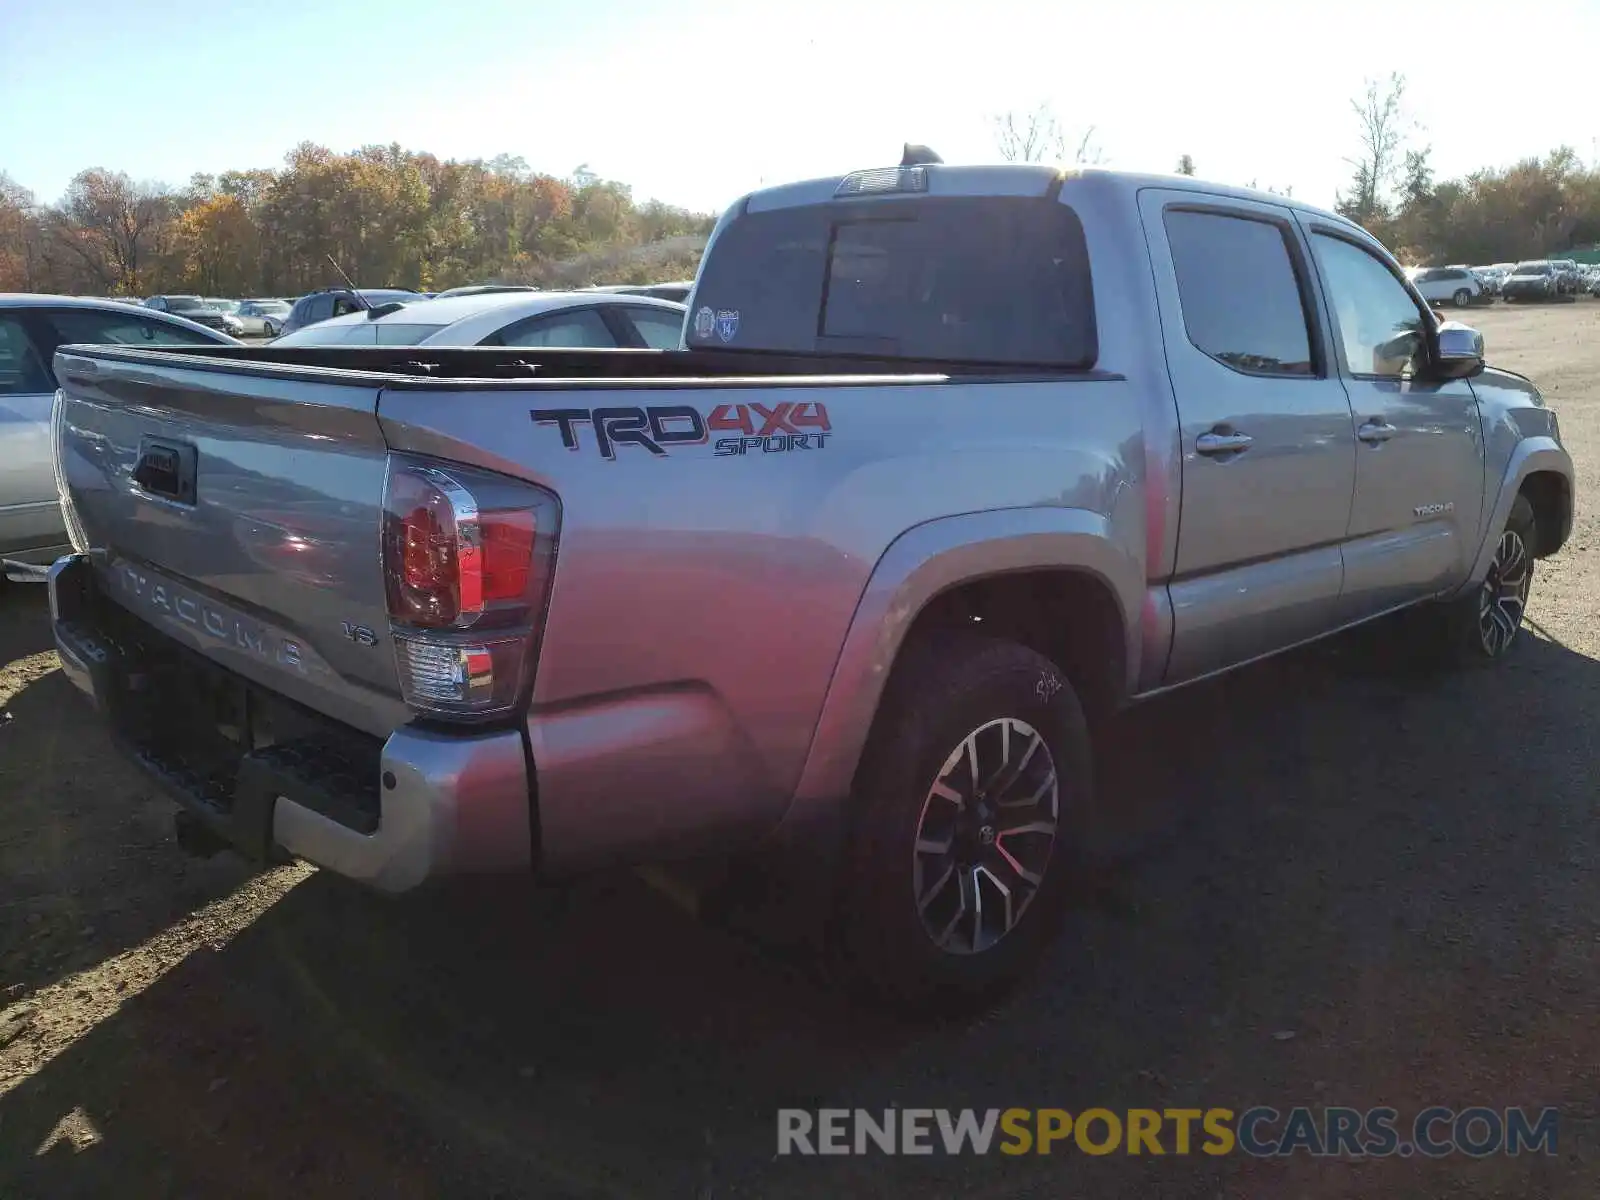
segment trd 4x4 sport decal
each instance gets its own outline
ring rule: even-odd
[[[831,436],[831,426],[825,406],[819,402],[779,402],[768,404],[719,404],[707,415],[688,405],[545,409],[530,411],[533,422],[558,427],[564,447],[574,451],[582,449],[581,428],[592,427],[595,444],[603,458],[614,461],[618,445],[637,445],[655,456],[665,456],[671,447],[706,444],[714,433],[739,434],[715,439],[714,457],[762,453],[775,453],[824,448]]]

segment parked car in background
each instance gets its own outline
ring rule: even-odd
[[[1482,299],[1486,294],[1484,284],[1470,269],[1459,267],[1435,267],[1431,268],[1412,268],[1407,273],[1420,294],[1431,303],[1449,302],[1458,307],[1465,307]]]
[[[224,334],[229,333],[224,313],[197,295],[156,295],[148,298],[143,302],[145,307],[185,318]]]
[[[1543,259],[1516,264],[1501,286],[1501,298],[1508,303],[1518,300],[1546,300],[1556,298],[1561,294],[1559,276],[1553,264]]]
[[[241,324],[243,334],[255,336],[276,336],[279,328],[291,312],[291,306],[287,301],[272,299],[246,299],[239,302],[234,315]]]
[[[1482,265],[1469,268],[1474,275],[1478,277],[1483,284],[1486,292],[1491,296],[1498,295],[1502,283],[1506,273],[1494,265]]]
[[[450,298],[460,296],[537,291],[541,289],[530,285],[488,284],[465,285],[433,294],[433,298]]]
[[[621,294],[646,296],[684,303],[693,287],[693,280],[641,285],[611,285],[597,286],[586,290]]]
[[[213,297],[204,297],[204,302],[210,307],[222,313],[224,318],[224,331],[234,337],[239,337],[245,332],[243,323],[238,319],[236,311],[240,303],[239,300]]]
[[[357,312],[283,335],[273,344],[281,346],[474,346],[679,349],[686,307],[672,302],[634,295],[601,295],[590,292],[534,292],[522,293],[489,293],[439,298],[386,311]]]
[[[394,302],[422,302],[429,299],[410,289],[385,288],[352,290],[343,287],[322,289],[306,294],[294,302],[290,312],[281,325],[280,334],[287,334],[322,321]]]
[[[152,311],[138,303],[36,294],[0,294],[0,557],[31,563],[48,563],[68,548],[51,462],[50,414],[57,381],[52,366],[57,345],[83,343],[162,347],[233,343],[233,339],[188,319]]]

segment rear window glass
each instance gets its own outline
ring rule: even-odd
[[[277,340],[275,344],[287,346],[343,345],[381,345],[404,346],[415,345],[445,327],[439,324],[395,323],[364,319],[358,322],[344,323],[324,322],[304,327]]]
[[[416,345],[444,327],[440,324],[398,323],[385,321],[369,322],[362,326],[358,326],[349,338],[345,339],[344,344],[369,344],[399,346]]]
[[[1071,208],[1044,198],[923,198],[840,203],[740,216],[723,229],[706,261],[688,322],[688,345],[791,353],[856,354],[959,362],[1034,365],[1079,369],[1093,367],[1097,354],[1092,287],[1082,226]]]

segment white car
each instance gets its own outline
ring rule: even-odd
[[[1461,267],[1408,268],[1407,275],[1422,297],[1431,304],[1448,302],[1458,307],[1466,307],[1484,298],[1485,288],[1481,280],[1469,269]]]
[[[682,339],[685,305],[648,297],[587,292],[517,292],[480,294],[388,303],[306,326],[277,339],[276,346],[375,345],[449,347],[479,346],[679,349]]]

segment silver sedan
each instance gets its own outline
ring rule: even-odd
[[[56,346],[64,344],[126,344],[139,346],[237,344],[233,339],[192,321],[140,305],[85,298],[29,294],[0,294],[0,558],[19,563],[46,564],[68,549],[53,473],[49,426],[56,381],[52,369]]]

